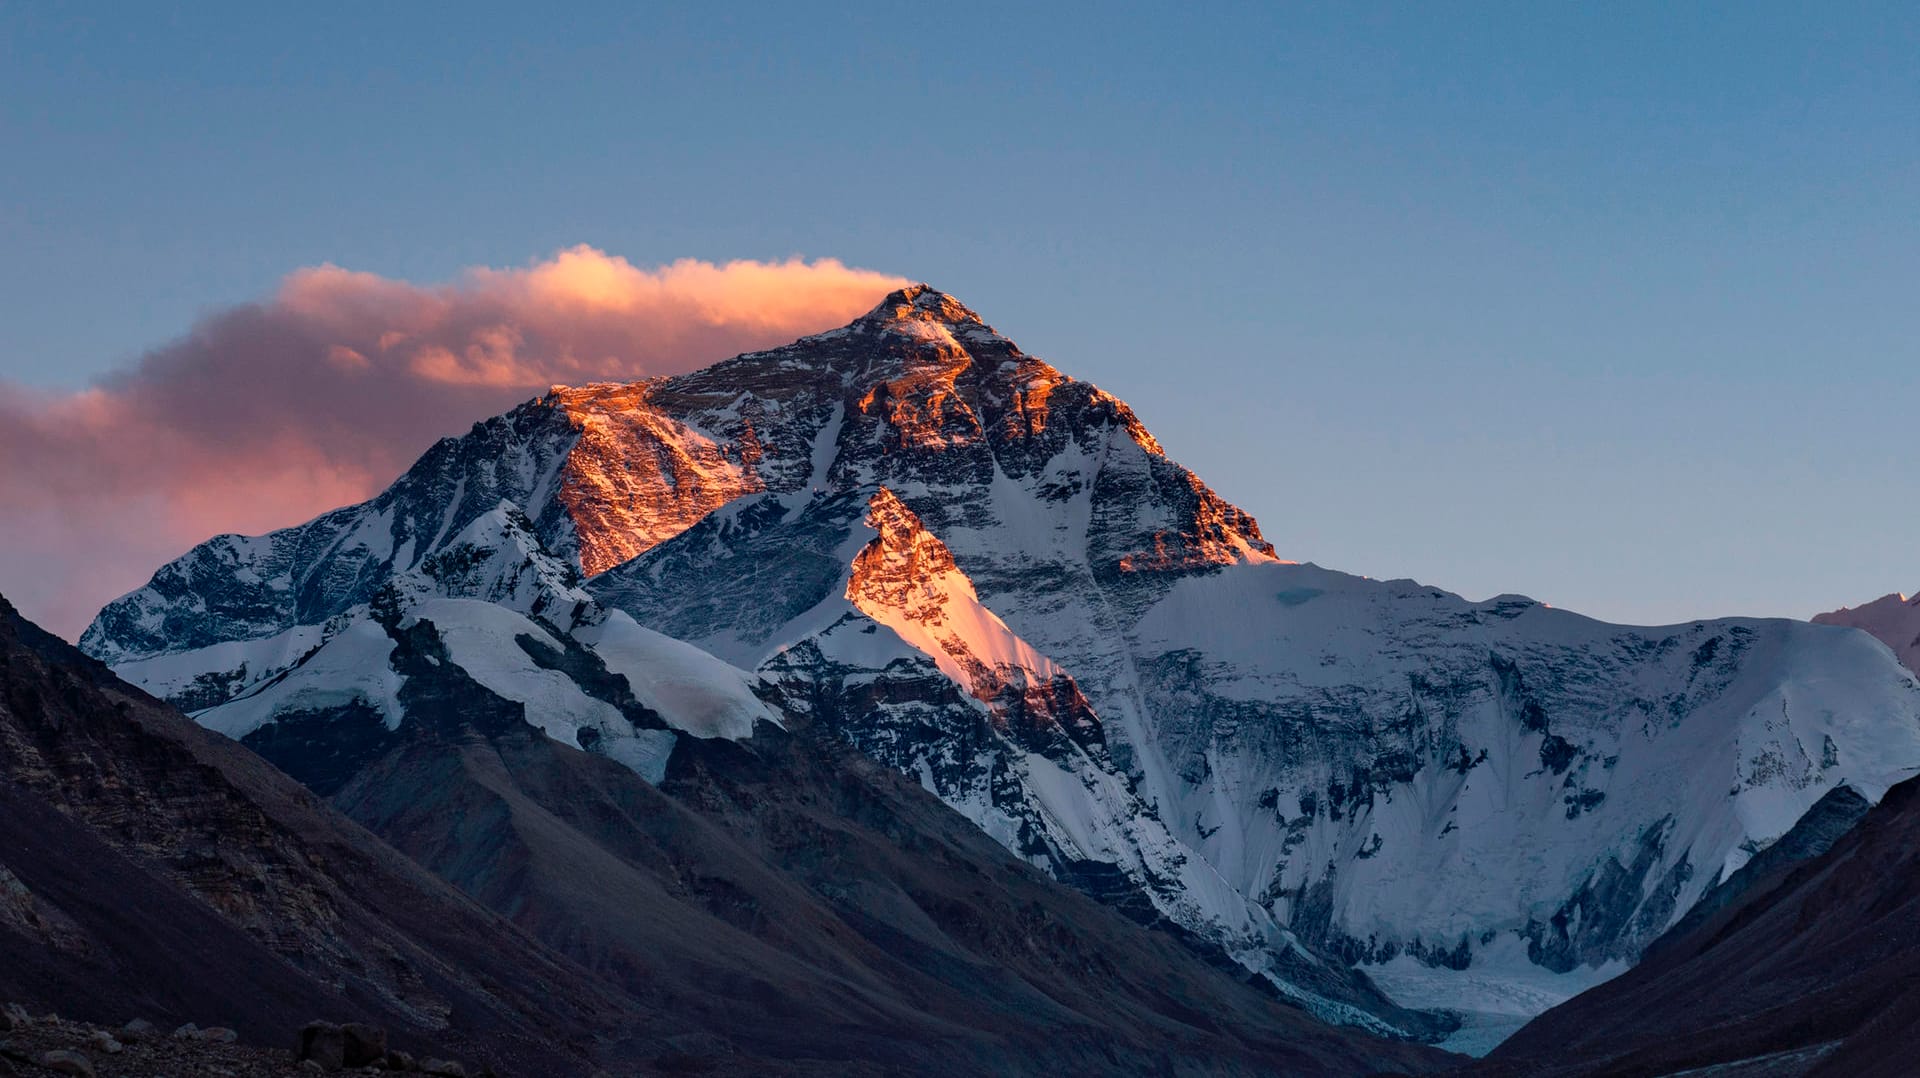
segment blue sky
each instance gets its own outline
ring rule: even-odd
[[[269,294],[289,270],[324,263],[430,283],[474,265],[516,266],[583,242],[646,265],[678,259],[822,257],[926,280],[956,294],[1029,350],[1128,399],[1175,456],[1256,515],[1284,555],[1377,576],[1413,576],[1478,598],[1510,590],[1616,620],[1667,621],[1722,613],[1802,615],[1920,584],[1913,414],[1920,375],[1920,12],[1911,5],[1423,5],[1397,9],[1210,5],[1195,10],[882,5],[827,14],[774,5],[687,12],[417,4],[268,12],[256,5],[15,5],[0,11],[0,378],[46,389],[75,389],[185,331],[205,312]]]

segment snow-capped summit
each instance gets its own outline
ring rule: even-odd
[[[858,321],[863,323],[936,322],[952,327],[973,326],[987,328],[979,316],[953,296],[924,283],[917,283],[891,292]]]
[[[1022,858],[1147,920],[1164,920],[1234,957],[1319,1014],[1385,1031],[1432,1036],[1438,1024],[1395,1007],[1351,968],[1365,964],[1405,1001],[1449,1006],[1464,983],[1493,984],[1531,1009],[1628,963],[1696,898],[1843,781],[1872,798],[1920,761],[1920,684],[1865,635],[1786,621],[1722,620],[1658,628],[1614,627],[1510,595],[1478,604],[1410,581],[1377,581],[1281,561],[1253,519],[1172,460],[1124,402],[1025,353],[949,295],[914,285],[844,327],[673,378],[556,390],[439,444],[378,498],[267,537],[210,540],[101,613],[82,644],[131,679],[213,714],[261,693],[261,668],[281,669],[395,589],[421,603],[499,605],[540,631],[497,625],[480,636],[509,645],[472,670],[513,672],[495,692],[526,704],[528,721],[618,744],[588,705],[528,688],[567,676],[612,693],[599,668],[640,688],[670,638],[680,685],[709,673],[727,687],[702,721],[668,715],[661,728],[706,737],[751,730],[762,696],[916,779]],[[578,571],[588,608],[529,600],[573,583],[539,584]],[[457,625],[494,616],[437,607],[412,616]],[[650,642],[622,659],[611,641],[638,632]],[[455,555],[479,528],[487,556]],[[643,774],[664,761],[636,753]]]

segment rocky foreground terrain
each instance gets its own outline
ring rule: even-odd
[[[32,1015],[25,1006],[16,1003],[0,1006],[0,1076],[65,1075],[81,1078],[282,1078],[353,1070],[428,1075],[443,1078],[490,1078],[495,1073],[487,1066],[474,1071],[458,1061],[419,1057],[388,1046],[385,1031],[358,1024],[338,1025],[318,1020],[287,1036],[292,1049],[273,1049],[241,1042],[235,1030],[186,1023],[166,1032],[145,1019],[134,1018],[116,1028],[65,1019],[56,1014]]]

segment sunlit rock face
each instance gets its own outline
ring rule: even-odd
[[[1023,641],[979,600],[970,580],[958,568],[948,548],[886,487],[873,494],[864,523],[876,533],[852,561],[845,596],[860,612],[894,632],[904,642],[933,660],[944,675],[989,707],[995,722],[1047,740],[1059,733],[1087,746],[1102,741],[1099,721],[1069,674]]]
[[[722,504],[763,487],[751,468],[755,455],[749,445],[721,444],[647,406],[647,385],[596,387],[554,390],[548,399],[578,436],[560,469],[554,497],[571,532],[576,560],[586,574],[598,573],[619,564],[682,531]],[[547,537],[563,550],[568,544],[558,519]]]
[[[1920,595],[1909,596],[1899,593],[1893,593],[1859,606],[1817,615],[1812,619],[1813,623],[1858,628],[1874,636],[1889,647],[1908,669],[1920,672]]]
[[[1864,634],[1783,621],[1715,621],[1652,629],[1610,626],[1509,595],[1478,603],[1408,581],[1378,581],[1280,561],[1254,521],[1169,458],[1126,404],[1025,354],[950,296],[919,286],[897,292],[849,326],[673,379],[554,392],[438,446],[380,498],[264,539],[215,539],[105,610],[83,642],[130,677],[164,689],[198,666],[197,707],[249,693],[269,655],[235,677],[230,642],[275,639],[350,612],[504,500],[521,511],[541,549],[574,572],[593,605],[576,634],[616,614],[758,675],[757,692],[790,713],[807,715],[924,785],[1020,856],[1146,920],[1164,921],[1232,955],[1323,1016],[1390,1032],[1432,1036],[1442,1027],[1383,1000],[1348,964],[1389,963],[1430,987],[1465,966],[1479,984],[1620,969],[1706,890],[1843,781],[1873,798],[1920,759],[1920,686]],[[1407,999],[1453,1006],[1445,986]]]
[[[326,514],[309,523],[258,537],[221,536],[162,568],[147,586],[107,606],[83,638],[82,647],[114,663],[187,647],[268,635],[298,624],[316,624],[366,601],[396,574],[417,568],[503,501],[524,509],[543,546],[589,574],[619,563],[695,523],[716,507],[761,486],[735,445],[723,446],[646,406],[648,383],[627,386],[563,387],[436,445],[391,487],[371,501]]]

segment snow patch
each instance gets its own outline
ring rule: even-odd
[[[574,636],[591,648],[611,672],[625,676],[637,699],[676,728],[698,737],[739,739],[751,736],[756,723],[764,721],[781,726],[780,718],[754,694],[759,679],[692,645],[642,627],[624,612],[614,611],[599,625],[580,627]]]

